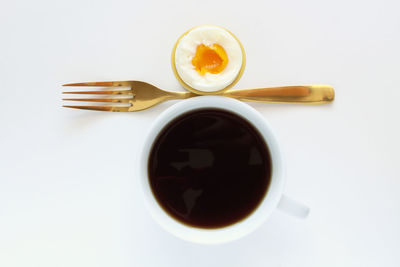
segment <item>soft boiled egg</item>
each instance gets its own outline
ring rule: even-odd
[[[227,30],[218,26],[208,25],[194,27],[179,38],[174,48],[172,55],[172,64],[174,72],[181,83],[185,88],[199,94],[210,94],[222,91],[229,88],[235,84],[239,79],[244,70],[245,62],[245,56],[243,47],[237,38]]]

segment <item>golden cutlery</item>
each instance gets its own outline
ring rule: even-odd
[[[200,96],[190,92],[180,92],[166,91],[158,88],[148,83],[140,81],[111,81],[109,82],[94,82],[66,84],[62,86],[81,86],[114,87],[125,87],[129,89],[118,90],[86,91],[77,91],[63,92],[63,94],[75,94],[106,95],[108,98],[65,98],[62,100],[73,101],[81,101],[101,103],[122,103],[125,107],[118,104],[113,106],[89,106],[65,105],[62,107],[90,110],[121,112],[132,112],[146,109],[168,100],[183,99]],[[306,85],[302,86],[291,86],[251,89],[231,89],[215,95],[229,97],[244,101],[259,102],[282,103],[309,104],[326,104],[334,101],[334,89],[328,85]]]

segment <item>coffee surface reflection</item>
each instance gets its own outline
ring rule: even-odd
[[[218,109],[202,109],[183,114],[169,123],[160,133],[154,143],[150,153],[148,169],[149,179],[152,191],[161,207],[171,216],[180,222],[190,226],[202,228],[218,228],[231,225],[245,218],[255,210],[266,194],[270,182],[272,167],[270,155],[266,143],[254,126],[241,117],[233,113]]]

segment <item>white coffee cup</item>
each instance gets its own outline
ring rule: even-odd
[[[297,217],[307,217],[310,208],[298,203],[283,195],[285,180],[285,174],[284,164],[279,144],[270,126],[263,116],[253,108],[247,104],[234,99],[218,96],[200,96],[182,101],[172,106],[162,113],[155,121],[145,141],[139,162],[140,177],[146,205],[152,216],[165,230],[176,236],[185,240],[200,243],[219,243],[231,241],[242,237],[250,233],[264,223],[273,211],[277,208]],[[270,184],[267,192],[259,206],[246,218],[232,225],[226,227],[214,229],[206,229],[191,227],[180,222],[168,215],[158,203],[153,194],[150,185],[148,175],[148,162],[150,153],[154,142],[158,135],[167,124],[182,114],[195,110],[203,109],[205,108],[216,108],[232,112],[244,118],[256,127],[266,142],[270,152],[272,163],[272,172]]]

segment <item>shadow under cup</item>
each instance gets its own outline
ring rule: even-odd
[[[204,243],[220,243],[238,238],[252,231],[264,222],[277,205],[283,190],[282,162],[277,142],[264,118],[250,106],[236,100],[214,96],[202,96],[180,102],[162,113],[154,124],[145,143],[140,166],[143,187],[147,205],[151,213],[159,224],[174,235],[187,240]]]

